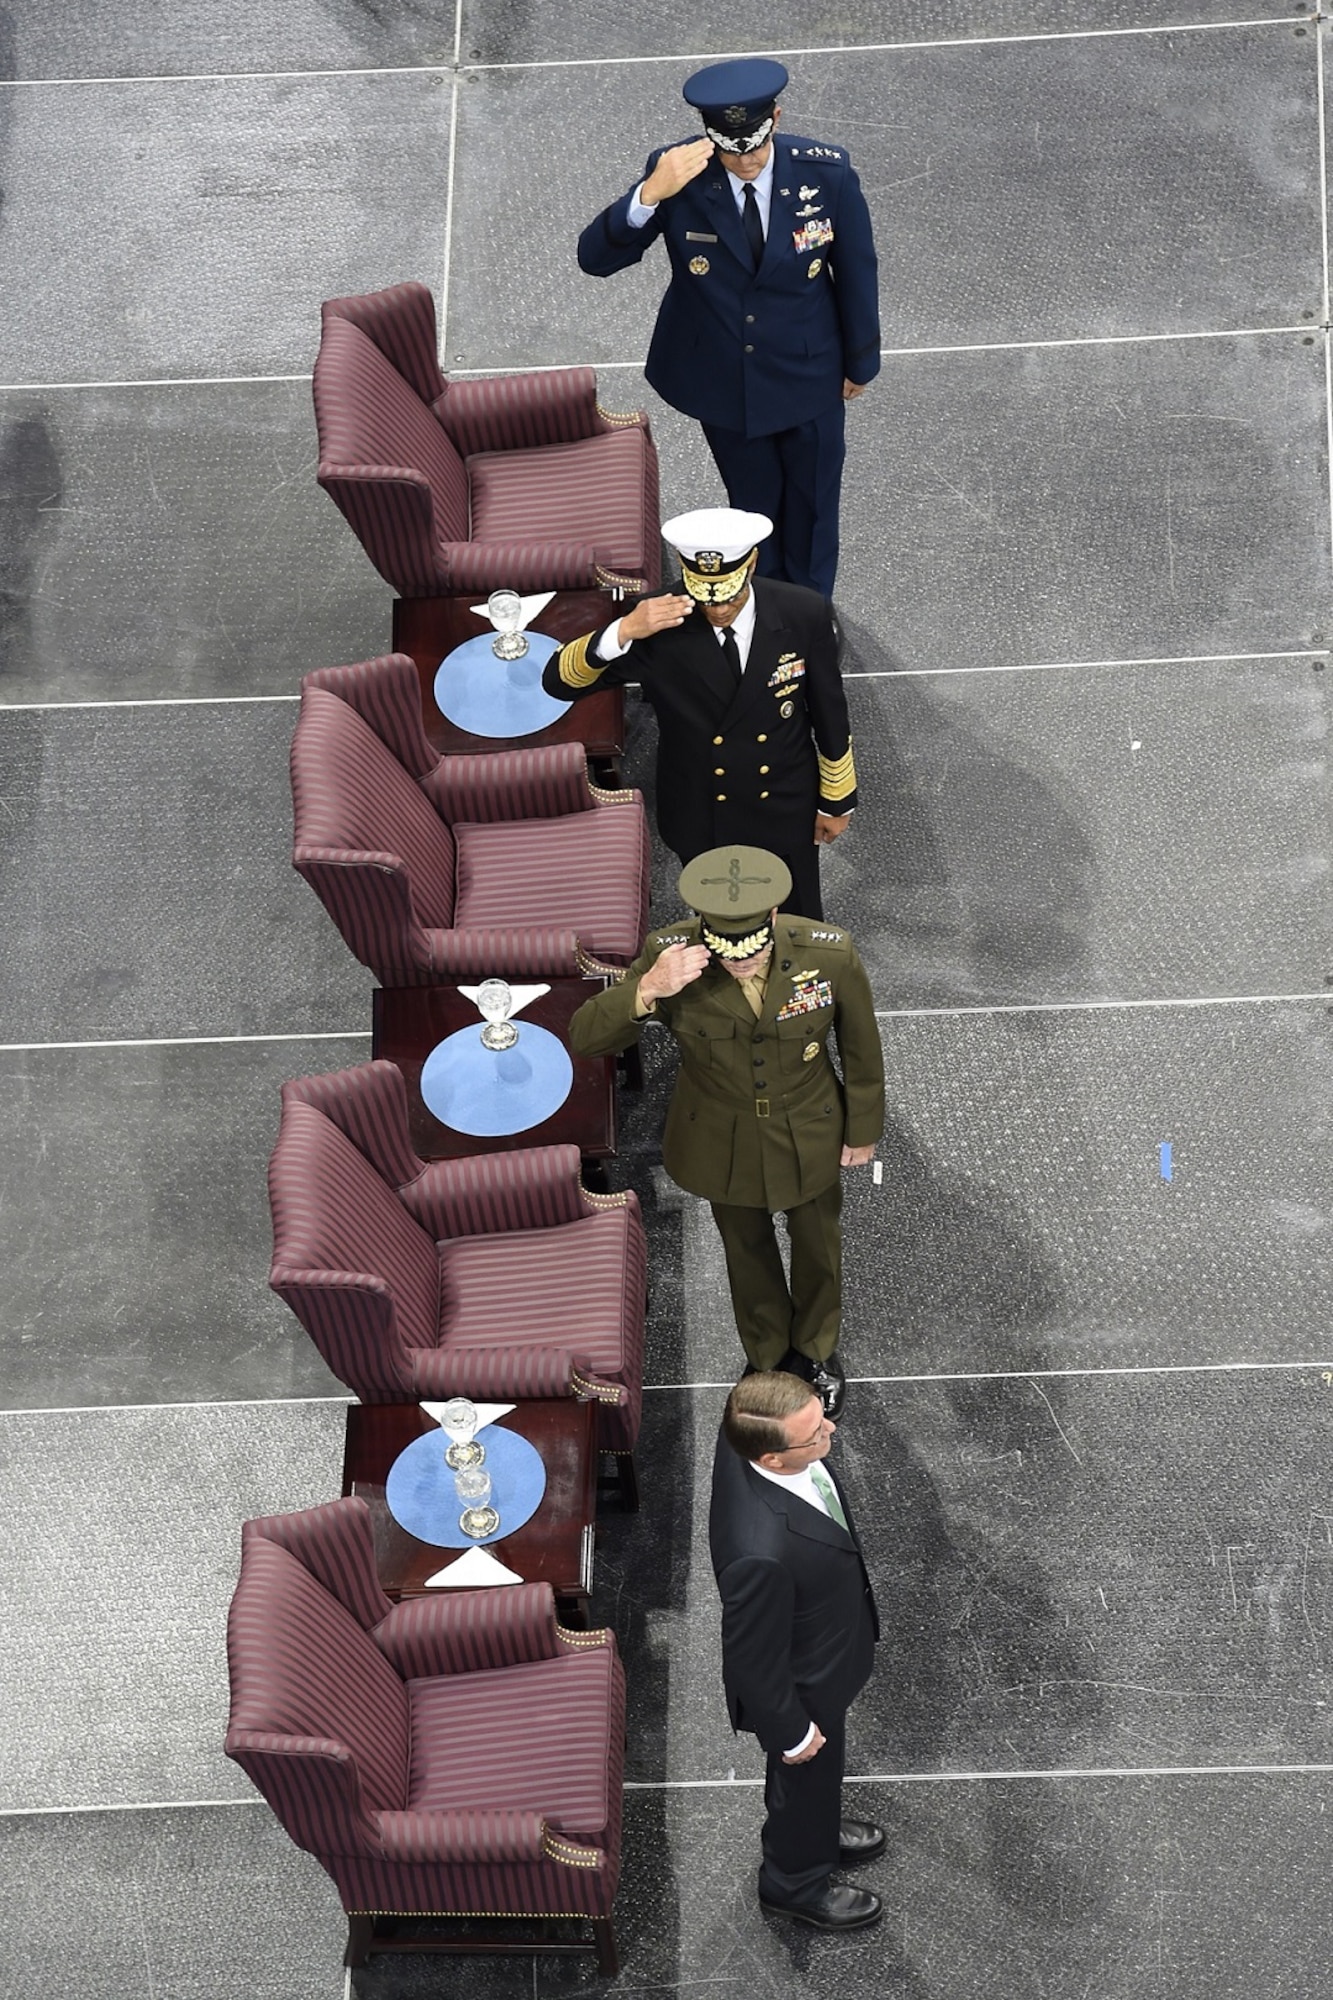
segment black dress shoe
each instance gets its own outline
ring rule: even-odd
[[[878,1896],[853,1884],[829,1884],[795,1901],[775,1902],[760,1892],[760,1906],[769,1912],[787,1915],[825,1930],[844,1931],[864,1927],[877,1921],[882,1913],[882,1902]]]
[[[847,1383],[840,1359],[835,1349],[824,1361],[814,1364],[810,1377],[813,1390],[820,1397],[826,1417],[836,1420],[840,1416],[846,1399]]]
[[[839,1860],[844,1863],[860,1862],[873,1858],[882,1852],[886,1842],[885,1830],[874,1823],[845,1818],[840,1821],[839,1838]]]

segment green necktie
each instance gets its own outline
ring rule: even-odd
[[[827,1474],[815,1463],[810,1466],[811,1479],[825,1504],[829,1515],[840,1527],[849,1532],[846,1516],[835,1487]]]

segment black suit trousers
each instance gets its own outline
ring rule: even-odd
[[[821,1886],[838,1863],[842,1783],[845,1758],[845,1714],[819,1716],[817,1720],[827,1740],[815,1756],[803,1764],[784,1763],[780,1752],[768,1755],[765,1794],[767,1813],[761,1839],[763,1858],[759,1876],[759,1894],[768,1901],[789,1902]]]

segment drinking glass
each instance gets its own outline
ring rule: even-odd
[[[446,1463],[455,1471],[480,1464],[485,1458],[484,1448],[474,1437],[478,1424],[478,1415],[475,1404],[466,1397],[455,1397],[445,1404],[440,1413],[440,1424],[450,1442],[445,1452]]]

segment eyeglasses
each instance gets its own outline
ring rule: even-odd
[[[826,1430],[826,1420],[822,1414],[816,1431],[808,1438],[787,1446],[786,1451],[797,1451],[807,1449],[822,1439]]]

